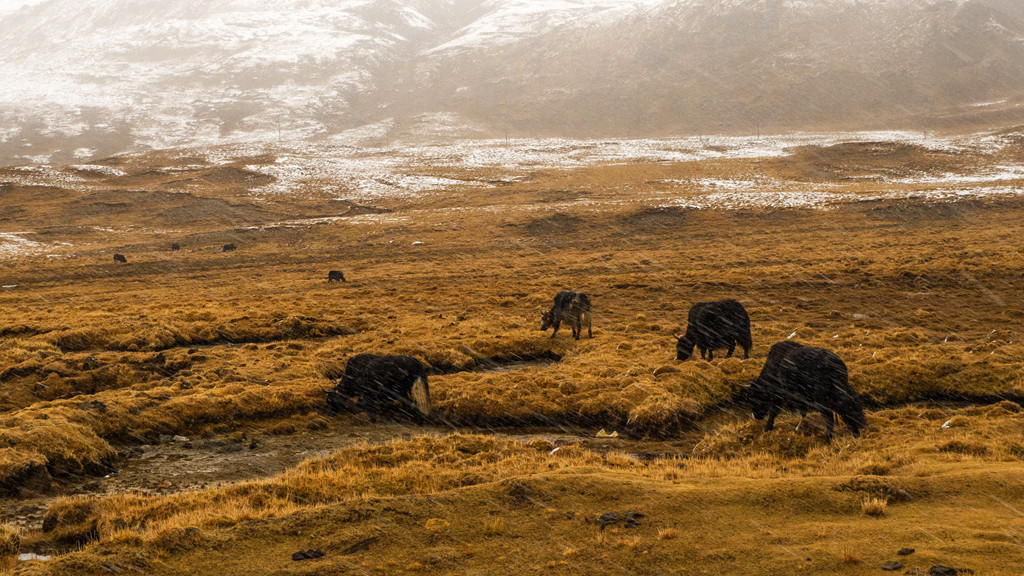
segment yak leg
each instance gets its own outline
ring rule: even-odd
[[[552,322],[553,331],[552,333],[552,337],[553,339],[556,335],[559,329],[561,320],[557,319]]]
[[[744,358],[747,359],[749,358],[750,348],[750,346],[743,345],[744,353]]]
[[[767,418],[765,427],[765,431],[771,431],[774,427],[774,423],[776,416],[780,413],[780,408],[776,406],[772,406],[769,410],[769,413]]]
[[[854,437],[860,437],[860,429],[857,424],[858,423],[843,418],[843,420],[847,425]]]
[[[709,361],[713,360],[713,353],[714,349],[712,348],[708,348],[707,351],[707,360]]]
[[[581,333],[582,329],[580,317],[577,316],[573,318],[572,324],[572,328],[573,334],[574,339],[579,340]]]
[[[832,438],[834,433],[834,413],[830,410],[826,409],[822,409],[821,413],[825,419],[826,423],[826,443],[831,443]]]
[[[736,346],[735,342],[734,341],[729,345],[727,355],[726,357],[732,357]]]

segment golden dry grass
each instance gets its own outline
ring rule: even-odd
[[[72,241],[54,257],[6,259],[0,305],[0,482],[15,486],[33,475],[95,474],[117,463],[115,446],[155,442],[160,434],[228,433],[243,424],[265,423],[268,433],[298,434],[308,426],[343,426],[344,420],[307,415],[323,406],[323,390],[356,352],[406,353],[430,363],[432,400],[443,420],[457,426],[556,425],[621,431],[636,453],[552,443],[466,435],[360,447],[312,460],[275,478],[184,494],[63,499],[49,506],[55,530],[24,535],[28,545],[84,545],[83,550],[21,571],[72,574],[100,571],[114,557],[120,569],[162,574],[305,571],[417,572],[569,570],[591,573],[673,572],[700,566],[712,573],[873,572],[893,538],[912,532],[935,543],[930,560],[960,559],[986,574],[1010,574],[1008,559],[1022,561],[1013,539],[1024,530],[1015,510],[1024,446],[1020,405],[995,399],[1024,399],[1021,200],[871,201],[880,188],[900,186],[856,177],[893,171],[909,162],[922,174],[1022,159],[1019,149],[990,158],[956,158],[899,149],[888,160],[843,147],[784,159],[597,166],[570,170],[539,169],[499,189],[466,189],[389,200],[338,223],[291,227],[273,223],[352,210],[352,203],[334,204],[314,184],[295,198],[254,196],[229,174],[202,169],[186,195],[171,178],[148,173],[161,154],[130,159],[122,168],[138,176],[99,182],[85,193],[16,185],[3,192],[6,205],[19,207],[9,225],[42,241]],[[824,445],[817,415],[796,432],[797,417],[785,412],[770,434],[730,400],[759,371],[771,343],[789,337],[835,350],[850,368],[851,383],[869,403],[869,430],[857,441],[841,425],[833,446]],[[663,208],[665,181],[732,176],[780,179],[790,190],[818,181],[866,199],[825,210],[774,209],[702,210]],[[753,357],[675,362],[674,339],[692,302],[727,297],[740,299],[752,315]],[[555,340],[539,330],[539,312],[564,288],[586,290],[593,298],[595,338],[572,341],[565,328]],[[628,501],[649,517],[638,533],[586,523]],[[556,356],[560,362],[504,372],[475,371],[478,361]],[[139,226],[116,236],[92,228],[111,224],[103,212],[84,208],[123,205],[121,219]],[[424,174],[494,179],[496,169],[419,169]],[[288,564],[293,551],[320,545],[329,555],[319,564]],[[866,498],[889,502],[882,521],[863,515]],[[328,269],[344,269],[348,284],[326,284]],[[980,408],[906,402],[976,400]],[[371,535],[378,540],[355,553],[343,552]],[[129,254],[127,266],[111,262],[113,251]],[[671,189],[679,203],[698,191]],[[227,241],[240,246],[234,253],[217,251]]]

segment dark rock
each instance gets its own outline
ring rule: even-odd
[[[933,565],[929,570],[928,574],[931,576],[958,576],[958,572],[956,568],[951,567],[942,565]]]
[[[608,525],[617,523],[622,520],[616,513],[612,512],[608,512],[601,515],[598,520],[602,530]]]
[[[891,561],[893,562],[888,562],[882,565],[882,569],[888,571],[895,571],[899,570],[903,568],[903,563],[896,561]]]
[[[901,548],[897,553],[897,555],[902,556],[907,556],[913,554],[916,550],[912,548]]]
[[[644,514],[632,510],[626,511],[625,522],[626,527],[635,527],[640,526],[640,519],[644,517]]]
[[[914,569],[906,570],[905,574],[913,576],[927,576],[927,574],[923,571],[917,568],[912,568]]]
[[[301,550],[292,554],[292,561],[298,561],[323,557],[325,554],[320,548],[316,549]]]

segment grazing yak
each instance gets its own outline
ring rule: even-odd
[[[124,255],[115,253],[113,257],[114,262],[125,263],[127,263],[127,259]]]
[[[333,281],[336,282],[346,282],[343,272],[338,270],[330,270],[328,273],[328,278],[327,282],[329,283]]]
[[[222,250],[223,252],[234,251],[238,248],[237,247],[236,245],[232,243],[228,243],[228,244],[223,245]]]
[[[771,347],[765,365],[757,379],[752,382],[746,394],[757,420],[767,419],[765,431],[773,430],[774,420],[783,407],[790,407],[799,411],[803,417],[810,411],[818,411],[824,416],[826,424],[826,441],[830,443],[833,436],[835,415],[839,415],[856,438],[867,424],[860,398],[849,384],[846,365],[836,354],[824,349],[805,346],[792,341],[781,341]]]
[[[748,358],[752,343],[749,317],[743,305],[734,299],[710,302],[702,302],[693,304],[689,311],[687,328],[684,335],[677,335],[677,360],[687,360],[693,353],[694,345],[701,351],[701,357],[709,361],[713,359],[713,350],[723,348],[728,348],[727,357],[731,357],[737,344],[744,348],[744,358]]]
[[[572,329],[573,337],[578,340],[581,335],[583,324],[587,326],[588,336],[592,338],[592,311],[590,298],[584,292],[570,291],[561,291],[556,295],[552,309],[542,313],[542,320],[541,329],[546,331],[549,327],[553,327],[552,339],[556,336],[562,321],[570,322]]]
[[[348,360],[344,373],[334,388],[326,392],[329,408],[336,411],[366,411],[374,423],[377,416],[402,416],[422,421],[432,413],[426,369],[418,359],[404,355],[390,355],[358,354]]]
[[[171,251],[179,251],[180,249],[180,244],[176,242],[175,242],[171,244]]]

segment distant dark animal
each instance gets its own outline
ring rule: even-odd
[[[172,251],[176,251],[180,250],[180,244],[176,242],[171,244],[171,249]]]
[[[588,336],[592,338],[592,308],[590,299],[584,292],[570,291],[561,291],[556,295],[552,309],[542,313],[542,319],[541,330],[546,330],[550,327],[553,327],[552,339],[556,336],[562,321],[570,322],[572,329],[573,337],[578,340],[581,335],[583,324],[587,326]]]
[[[327,401],[330,408],[336,411],[366,411],[374,422],[377,416],[402,416],[419,420],[429,417],[432,411],[426,369],[418,359],[404,355],[390,355],[358,354],[348,360],[344,373],[335,386],[327,392]]]
[[[839,415],[856,438],[867,425],[862,403],[858,395],[849,384],[846,365],[835,353],[824,349],[805,346],[792,341],[783,341],[773,345],[769,352],[766,363],[757,379],[752,382],[746,394],[757,420],[767,418],[765,431],[773,430],[775,417],[785,406],[798,410],[803,417],[810,411],[818,411],[824,416],[826,424],[826,440],[830,443],[833,436],[835,415]]]
[[[687,360],[693,353],[694,345],[700,350],[702,359],[712,360],[714,349],[728,348],[727,357],[731,357],[737,344],[744,348],[744,358],[748,358],[752,343],[749,317],[743,305],[735,300],[723,300],[719,301],[694,303],[691,307],[688,316],[688,325],[684,335],[677,335],[677,360]]]
[[[112,259],[116,262],[125,263],[127,263],[127,260],[125,256],[121,254],[114,254]]]
[[[343,272],[338,270],[330,270],[328,273],[328,283],[333,281],[338,282],[346,282]]]
[[[222,250],[224,252],[237,250],[237,246],[232,243],[227,244],[223,245]]]

